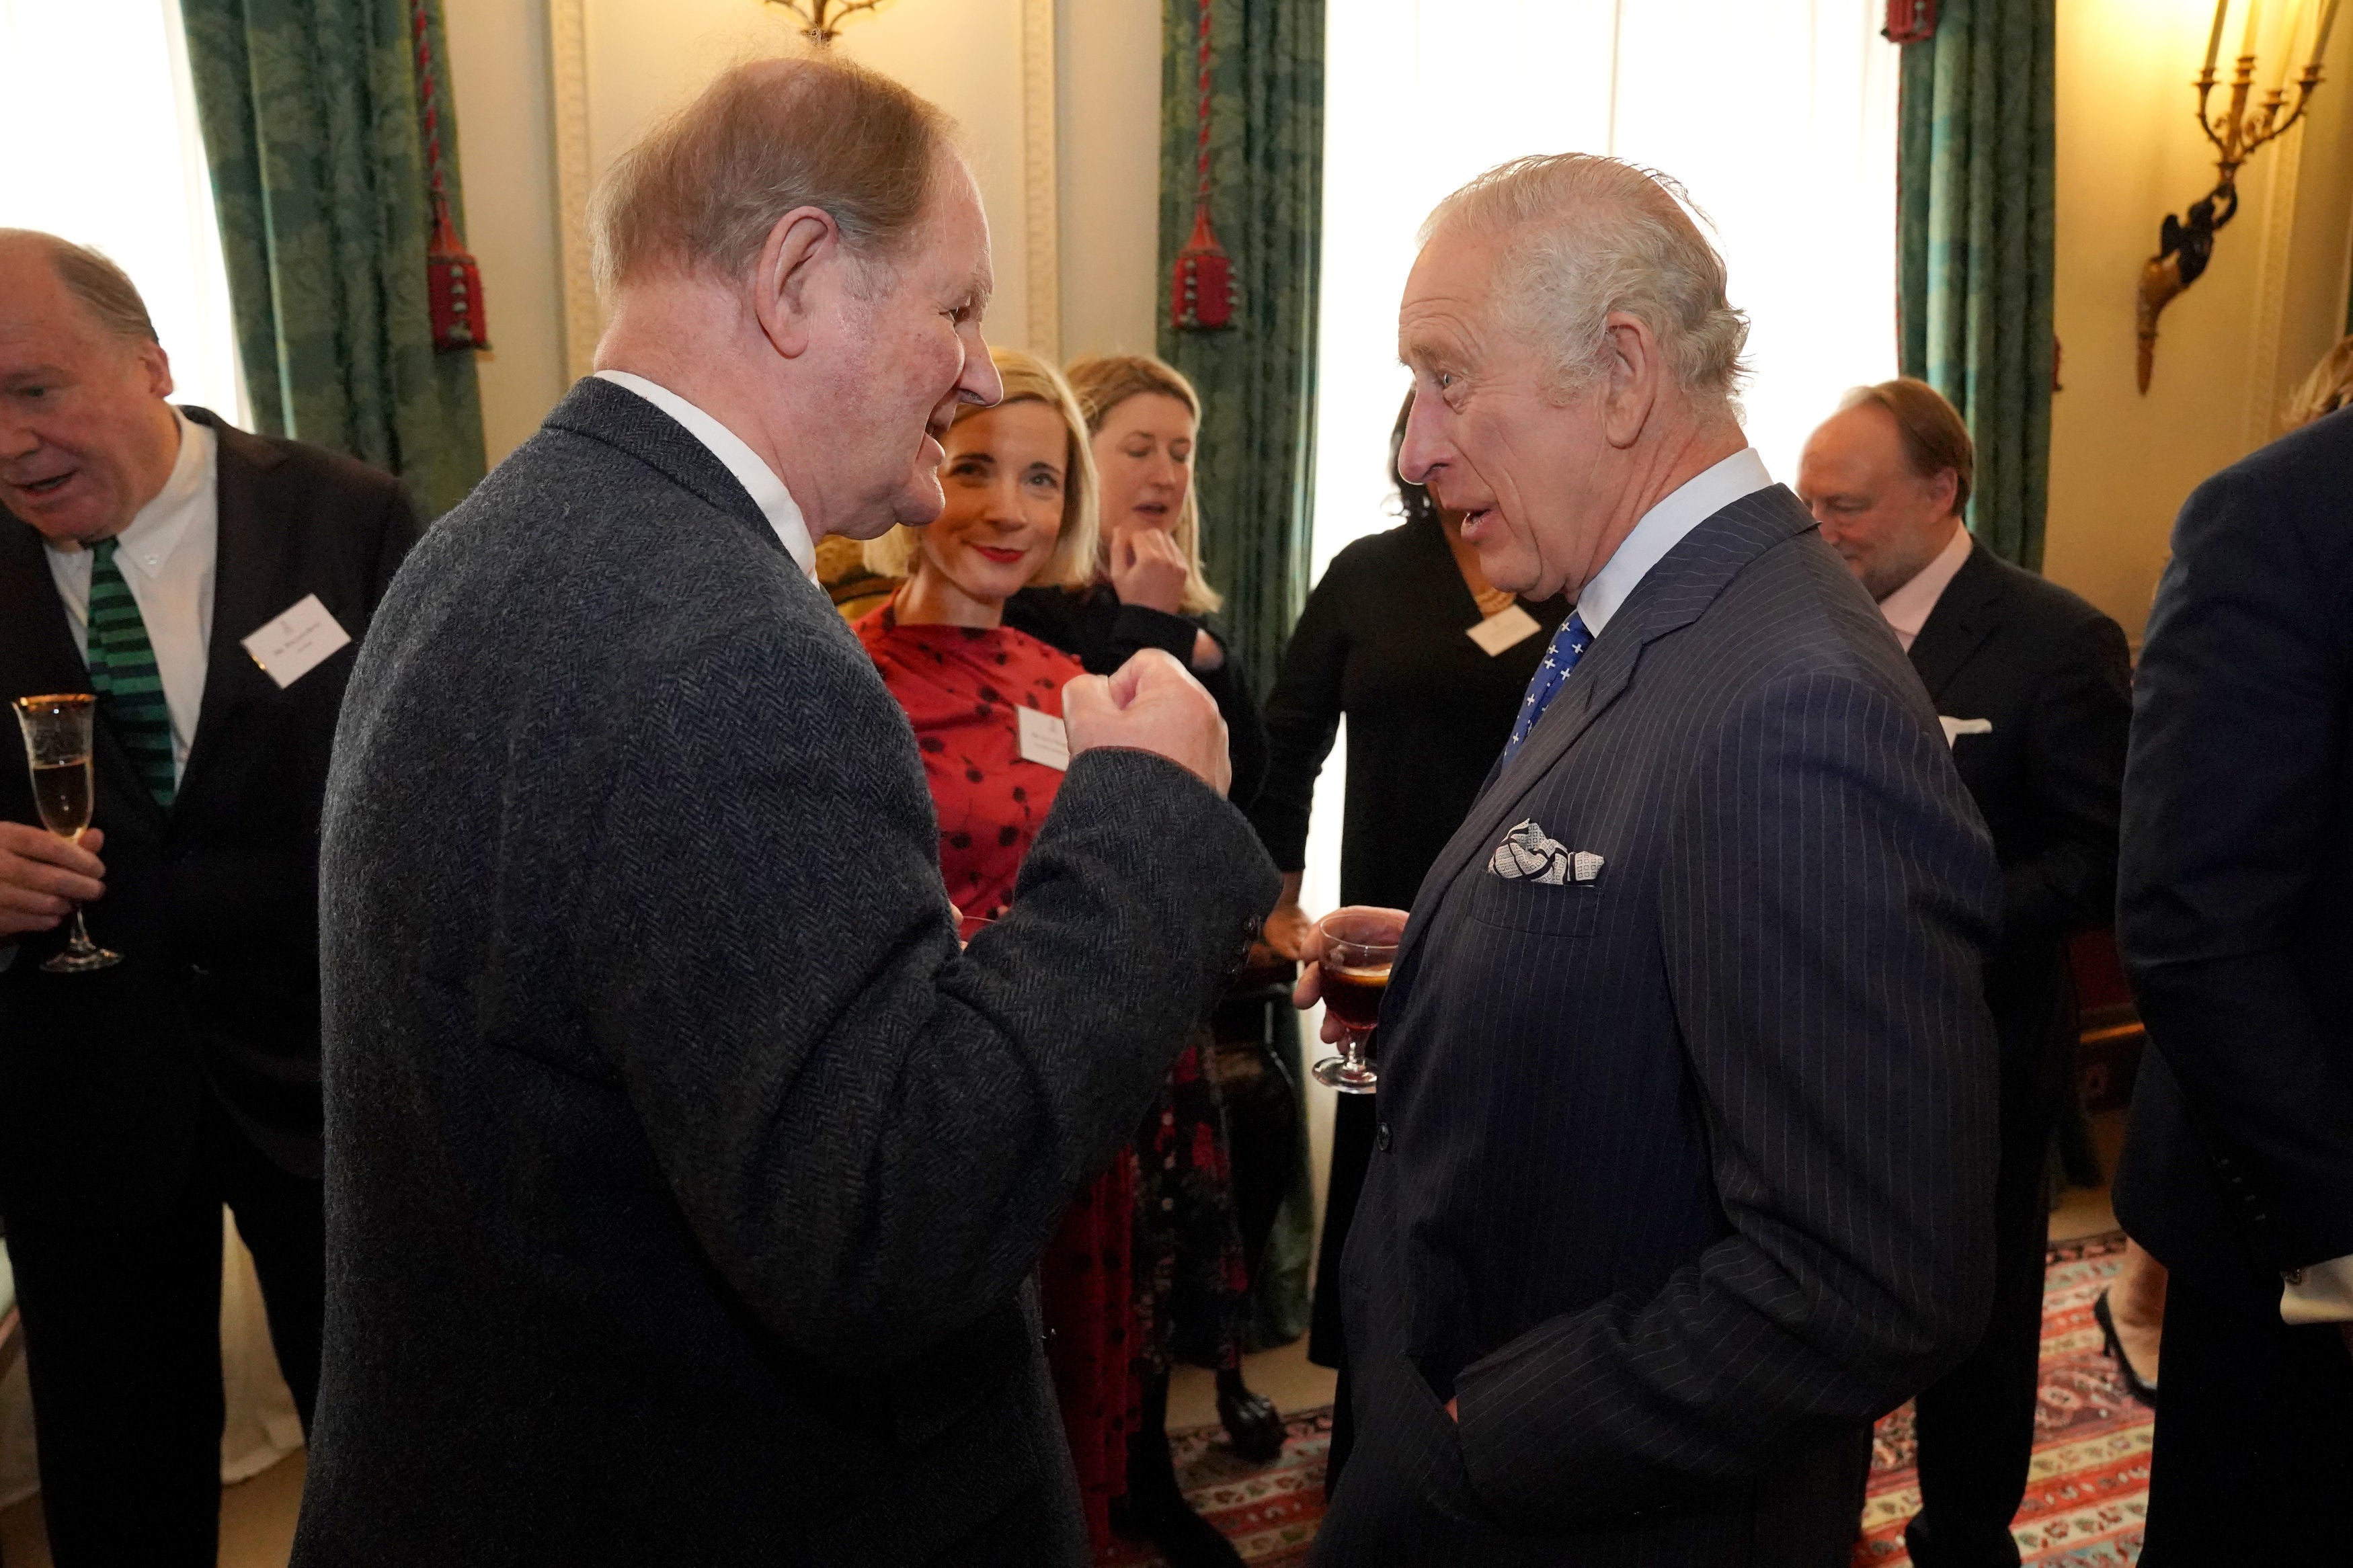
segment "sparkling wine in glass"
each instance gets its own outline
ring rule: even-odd
[[[1409,918],[1407,911],[1354,905],[1327,913],[1317,924],[1316,949],[1324,1005],[1346,1031],[1342,1055],[1319,1060],[1312,1070],[1319,1081],[1344,1094],[1375,1093],[1379,1075],[1370,1048],[1396,951]]]
[[[24,697],[13,703],[26,744],[37,810],[47,831],[69,841],[78,841],[90,824],[94,805],[92,748],[95,698],[88,693]],[[40,965],[45,973],[84,973],[111,967],[121,962],[120,955],[94,945],[87,933],[80,907],[75,908],[68,947]]]

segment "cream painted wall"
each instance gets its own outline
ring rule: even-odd
[[[453,86],[460,122],[469,244],[481,263],[495,351],[480,357],[486,440],[494,462],[531,432],[570,382],[565,350],[547,0],[445,0]],[[1155,310],[1160,9],[1158,0],[1057,0],[1056,57],[1062,351],[1152,347]],[[942,105],[958,120],[991,222],[998,286],[988,321],[991,341],[1025,346],[1031,338],[1027,287],[1021,0],[901,0],[844,29],[839,47]],[[731,62],[802,47],[793,19],[757,0],[584,0],[589,167],[599,174],[629,141]]]
[[[2145,397],[2135,387],[2135,293],[2140,268],[2156,248],[2158,223],[2211,187],[2211,148],[2195,125],[2189,80],[2202,55],[2212,10],[2200,0],[2063,0],[2059,7],[2056,326],[2064,353],[2063,391],[2055,399],[2045,573],[2114,615],[2137,641],[2146,619],[2176,510],[2199,481],[2272,438],[2284,396],[2344,330],[2348,219],[2353,219],[2352,47],[2343,28],[2333,41],[2327,76],[2306,125],[2261,153],[2241,177],[2242,212],[2219,236],[2211,267],[2162,314],[2152,388]],[[2275,215],[2284,153],[2298,163],[2292,200]]]
[[[989,215],[998,289],[988,315],[996,336],[1018,345],[1028,338],[1022,163],[1021,14],[1019,0],[897,0],[896,4],[845,27],[837,45],[842,54],[899,80],[956,117]],[[719,71],[740,60],[796,52],[802,47],[796,22],[784,9],[744,0],[586,0],[588,123],[591,174],[601,174],[614,158],[659,118],[686,102]]]
[[[445,11],[451,88],[457,103],[467,243],[482,266],[485,313],[494,347],[478,357],[487,452],[494,464],[533,432],[570,382],[564,362],[562,305],[558,263],[546,0],[448,0]]]
[[[1160,0],[1060,0],[1058,64],[1060,268],[1063,352],[1068,359],[1088,353],[1154,353],[1162,283],[1157,264],[1162,24]]]

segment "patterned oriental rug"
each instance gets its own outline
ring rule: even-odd
[[[2091,1311],[2095,1298],[2121,1264],[2125,1238],[2119,1231],[2051,1247],[2046,1281],[2036,1440],[2024,1502],[2011,1527],[2024,1563],[2033,1568],[2120,1568],[2137,1560],[2143,1537],[2154,1413],[2126,1394]],[[1909,1563],[1902,1529],[1918,1506],[1911,1407],[1908,1404],[1882,1421],[1876,1433],[1874,1461],[1854,1568],[1889,1568]]]
[[[2037,1438],[2025,1502],[2012,1528],[2029,1568],[2122,1568],[2138,1559],[2154,1415],[2126,1395],[2091,1314],[2092,1302],[2122,1259],[2121,1232],[2052,1247],[2047,1278]],[[1331,1419],[1329,1407],[1293,1415],[1284,1451],[1271,1467],[1253,1467],[1236,1458],[1215,1426],[1172,1433],[1176,1473],[1194,1506],[1233,1542],[1242,1560],[1257,1568],[1301,1568],[1324,1510],[1323,1484]],[[1874,1465],[1852,1568],[1894,1568],[1909,1562],[1901,1531],[1918,1504],[1909,1405],[1885,1417],[1876,1434]],[[1146,1548],[1119,1546],[1102,1558],[1100,1568],[1157,1568],[1163,1561]]]

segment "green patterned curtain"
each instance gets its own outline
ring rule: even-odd
[[[2053,357],[2052,281],[2054,247],[2054,0],[1945,0],[1935,38],[1904,47],[1898,157],[1900,362],[1903,374],[1928,381],[1953,402],[1968,425],[1977,447],[1977,483],[1968,519],[1972,531],[2003,558],[2039,571],[2043,551]]]
[[[209,157],[240,351],[259,427],[343,452],[403,477],[427,516],[438,516],[459,500],[484,472],[484,444],[472,352],[436,353],[430,338],[425,253],[431,227],[408,0],[182,0],[195,95]],[[443,67],[438,113],[449,196],[459,214],[455,118]],[[433,58],[445,62],[439,0],[427,0]]]
[[[1263,695],[1303,599],[1310,552],[1321,229],[1324,0],[1212,0],[1212,216],[1219,238],[1233,260],[1237,306],[1233,327],[1219,331],[1179,331],[1168,318],[1167,279],[1191,231],[1197,180],[1200,0],[1165,0],[1158,351],[1194,382],[1205,403],[1197,472],[1208,576],[1226,596],[1225,620],[1246,672]]]

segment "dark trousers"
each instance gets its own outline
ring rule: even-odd
[[[1355,1446],[1356,1429],[1341,1305],[1341,1268],[1346,1237],[1369,1171],[1377,1124],[1377,1096],[1341,1095],[1336,1098],[1325,1211],[1315,1268],[1309,1359],[1338,1372],[1324,1488],[1327,1500],[1334,1496]]]
[[[308,1431],[318,1385],[324,1276],[322,1183],[289,1175],[255,1150],[216,1106],[207,1113],[188,1186],[172,1211],[153,1222],[120,1226],[12,1222],[8,1241],[19,1297],[48,1538],[57,1568],[210,1568],[216,1563],[224,1408],[219,1342],[223,1204],[228,1205],[256,1264],[278,1360]]]
[[[1967,1361],[1917,1395],[1915,1411],[1921,1509],[1906,1527],[1906,1545],[1919,1568],[2013,1568],[2021,1561],[2010,1527],[2022,1500],[2030,1469],[2038,1394],[2049,1210],[2044,1189],[2048,1119],[2039,1119],[2026,1138],[2006,1138],[2000,1156],[1995,1199],[1995,1271],[1993,1306],[1984,1337]]]
[[[2344,1563],[2349,1552],[2346,1510],[2353,1495],[2353,1360],[2336,1325],[2287,1327],[2265,1289],[2250,1301],[2200,1289],[2200,1280],[2177,1269],[2169,1279],[2163,1325],[2161,1396],[2157,1417],[2142,1568],[2235,1568],[2239,1565]]]

